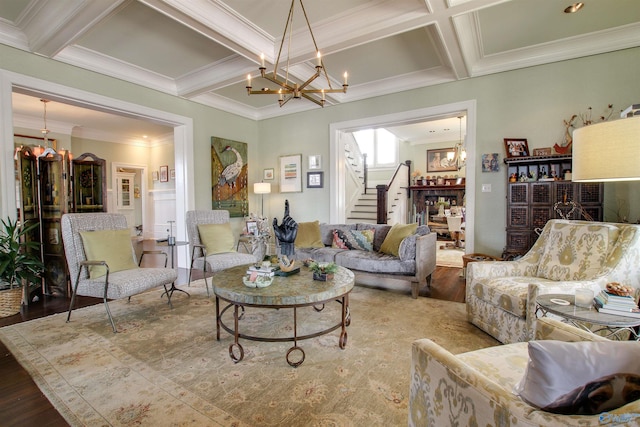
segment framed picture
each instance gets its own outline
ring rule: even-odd
[[[482,154],[482,172],[499,172],[499,153],[491,153],[489,154]]]
[[[551,147],[548,147],[544,148],[539,148],[533,149],[533,156],[548,156],[552,155],[552,149]]]
[[[284,156],[280,157],[280,193],[295,192],[302,192],[302,184],[301,163],[302,155],[298,154],[294,155]]]
[[[263,169],[263,179],[266,180],[273,180],[274,178],[274,168]]]
[[[308,157],[308,169],[311,170],[316,170],[321,169],[321,155],[311,155],[309,156]]]
[[[256,235],[258,234],[258,226],[257,221],[246,221],[246,224],[247,234]]]
[[[171,169],[170,172],[170,178],[171,180],[175,180],[175,169]]]
[[[323,172],[307,172],[307,188],[323,188]]]
[[[152,180],[154,181],[158,181],[159,179],[159,175],[158,171],[153,171],[152,174]]]
[[[160,166],[159,176],[160,178],[160,182],[168,182],[169,180],[169,174],[168,165],[162,165],[164,166]]]
[[[448,148],[427,150],[427,172],[433,172],[458,171],[455,157],[449,160],[448,153],[455,153],[455,149],[453,148]]]
[[[507,158],[525,157],[530,155],[527,142],[527,139],[508,138],[504,138],[505,149]]]

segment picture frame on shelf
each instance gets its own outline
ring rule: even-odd
[[[246,226],[247,234],[257,236],[258,234],[258,225],[257,221],[246,221]]]
[[[321,155],[309,155],[308,158],[308,169],[311,170],[317,170],[321,169]]]
[[[504,142],[506,154],[506,158],[515,158],[526,157],[530,155],[530,153],[527,142],[527,139],[521,138],[504,138]]]
[[[280,193],[298,192],[302,192],[302,183],[301,162],[302,156],[301,154],[280,156]]]
[[[458,170],[457,166],[457,162],[455,158],[449,159],[447,154],[451,152],[455,152],[455,147],[447,148],[435,149],[427,150],[427,172],[433,172],[456,171]]]
[[[162,165],[164,166],[160,166],[159,173],[160,182],[168,182],[169,180],[169,172],[168,165]]]
[[[273,180],[275,175],[274,172],[274,168],[268,168],[263,170],[263,179],[266,180]]]
[[[307,172],[307,188],[323,188],[323,172]]]
[[[533,156],[551,156],[552,154],[552,149],[551,147],[548,147],[544,148],[537,148],[533,149]]]

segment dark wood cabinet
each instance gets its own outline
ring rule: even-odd
[[[106,186],[106,160],[102,159],[91,153],[85,153],[80,156],[72,160],[73,192],[73,212],[106,212],[107,208],[106,197],[107,193]]]
[[[544,172],[549,176],[549,170],[555,176],[565,176],[565,172],[571,171],[571,156],[550,156],[540,158],[532,157],[512,159],[505,159],[509,173],[510,180],[507,195],[506,244],[502,257],[508,259],[525,254],[537,240],[538,233],[545,225],[549,219],[559,218],[576,219],[591,219],[595,221],[603,221],[603,183],[577,183],[567,180],[556,179],[552,180],[534,180],[532,176],[541,177]],[[512,182],[514,176],[518,177],[516,181]]]
[[[464,183],[458,185],[454,184],[455,180],[452,180],[449,185],[418,185],[410,187],[413,204],[413,220],[421,224],[427,224],[429,220],[429,216],[437,214],[439,207],[437,204],[439,198],[441,197],[449,203],[449,207],[454,206],[458,206],[462,207],[464,205],[465,187]]]

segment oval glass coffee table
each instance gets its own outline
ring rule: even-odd
[[[640,318],[630,317],[620,315],[601,313],[593,306],[587,307],[580,307],[575,305],[575,296],[568,294],[544,294],[538,296],[536,301],[537,307],[537,311],[543,317],[550,313],[564,319],[570,324],[586,331],[596,333],[603,332],[605,337],[611,339],[620,339],[622,332],[629,332],[634,340],[639,340],[638,331],[637,329],[640,324]],[[595,326],[590,329],[589,325]],[[623,335],[622,339],[627,339]]]
[[[239,341],[240,338],[257,341],[274,342],[282,342],[293,341],[293,346],[287,351],[286,358],[288,364],[294,367],[301,365],[305,358],[304,350],[298,346],[298,341],[319,336],[341,328],[338,344],[341,349],[345,348],[347,340],[346,327],[350,324],[349,295],[354,285],[354,273],[340,266],[332,279],[326,282],[313,280],[311,271],[306,267],[300,267],[300,272],[289,276],[275,276],[272,285],[262,288],[250,288],[244,285],[242,279],[249,265],[232,268],[216,273],[213,287],[216,300],[216,320],[217,338],[219,342],[221,328],[234,336],[234,341],[229,347],[230,358],[236,363],[244,358],[244,350]],[[246,307],[253,307],[283,309],[293,308],[293,336],[283,337],[263,337],[239,333],[239,323]],[[334,301],[341,304],[341,317],[338,322],[325,329],[303,335],[298,335],[297,309],[304,307],[312,307],[319,312],[323,310],[325,305]],[[222,318],[226,311],[233,308],[233,328],[226,325]],[[300,358],[294,361],[291,356],[296,352],[300,352]],[[221,311],[220,301],[228,303]]]

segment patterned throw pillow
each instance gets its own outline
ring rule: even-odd
[[[337,248],[353,250],[357,250],[372,251],[373,245],[374,229],[364,230],[343,230],[337,229],[333,231],[333,240],[332,247]]]

